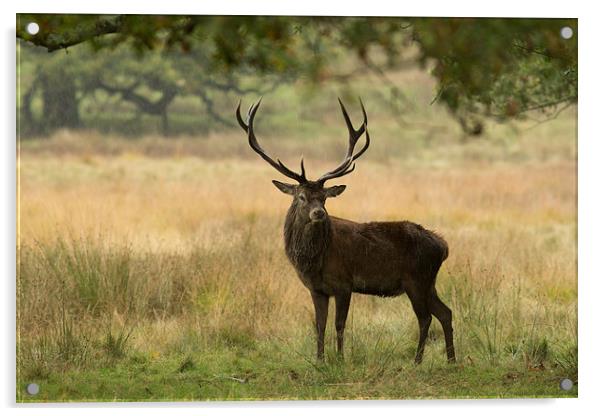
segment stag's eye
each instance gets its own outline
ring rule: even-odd
[[[307,202],[307,200],[304,194],[299,194],[298,199],[303,203]]]

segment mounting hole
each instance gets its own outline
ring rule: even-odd
[[[572,38],[573,34],[573,31],[571,27],[567,26],[565,26],[560,30],[560,34],[563,39],[568,39]]]
[[[32,395],[36,395],[38,394],[40,389],[38,384],[34,383],[31,383],[27,385],[26,390],[28,394]]]
[[[31,35],[36,35],[39,31],[40,28],[38,24],[34,22],[31,22],[27,24],[26,29],[27,33]]]
[[[560,388],[565,391],[568,391],[572,389],[573,385],[573,383],[571,379],[565,378],[560,381]]]

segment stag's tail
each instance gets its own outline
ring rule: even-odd
[[[442,258],[441,262],[445,261],[448,257],[449,253],[449,247],[447,243],[443,238],[439,236],[439,237],[441,241],[443,250]]]

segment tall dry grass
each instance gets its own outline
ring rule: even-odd
[[[129,145],[115,140],[105,145],[121,150],[107,153],[91,148],[63,152],[64,136],[47,143],[24,145],[20,156],[19,248],[19,370],[23,377],[43,377],[66,368],[87,368],[131,354],[146,354],[154,358],[235,348],[241,354],[263,348],[295,361],[313,358],[312,310],[309,296],[285,258],[281,234],[283,219],[289,200],[269,184],[276,174],[256,158],[222,157],[184,157],[174,148],[196,145],[188,140],[176,141],[169,157],[156,158],[145,151],[127,151]],[[484,143],[465,146],[453,143],[434,150],[426,148],[413,158],[393,158],[376,149],[376,162],[367,156],[344,182],[349,186],[344,195],[327,203],[330,214],[359,221],[409,219],[441,232],[450,244],[450,256],[439,273],[438,286],[442,298],[454,310],[455,334],[459,361],[467,365],[563,366],[576,375],[576,170],[573,141],[554,139],[551,143],[537,137],[519,144],[519,150]],[[352,302],[348,331],[348,359],[359,365],[369,363],[376,369],[412,357],[418,327],[407,298],[385,299],[355,295]],[[434,322],[426,362],[444,364],[442,332]],[[307,168],[313,177],[330,165],[318,157]],[[323,157],[338,154],[336,146]]]

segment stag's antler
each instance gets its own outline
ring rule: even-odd
[[[368,121],[366,111],[360,97],[360,103],[364,119],[362,124],[359,129],[355,129],[352,124],[348,114],[342,102],[339,97],[339,102],[349,133],[349,141],[347,153],[342,163],[337,168],[322,175],[317,181],[319,183],[324,184],[325,181],[346,175],[352,172],[355,168],[355,164],[351,164],[362,155],[367,149],[370,143],[370,137],[367,128]],[[364,132],[366,133],[366,141],[364,146],[357,154],[353,155],[354,148],[357,142]]]
[[[263,149],[260,146],[255,136],[253,128],[253,123],[255,115],[261,103],[261,98],[257,103],[252,105],[249,109],[247,117],[247,123],[244,122],[241,116],[240,111],[241,102],[240,100],[236,112],[236,116],[239,124],[248,135],[249,146],[267,162],[278,171],[284,175],[302,184],[307,182],[303,160],[301,158],[301,175],[291,170],[287,167],[278,159],[275,161],[267,155]]]

